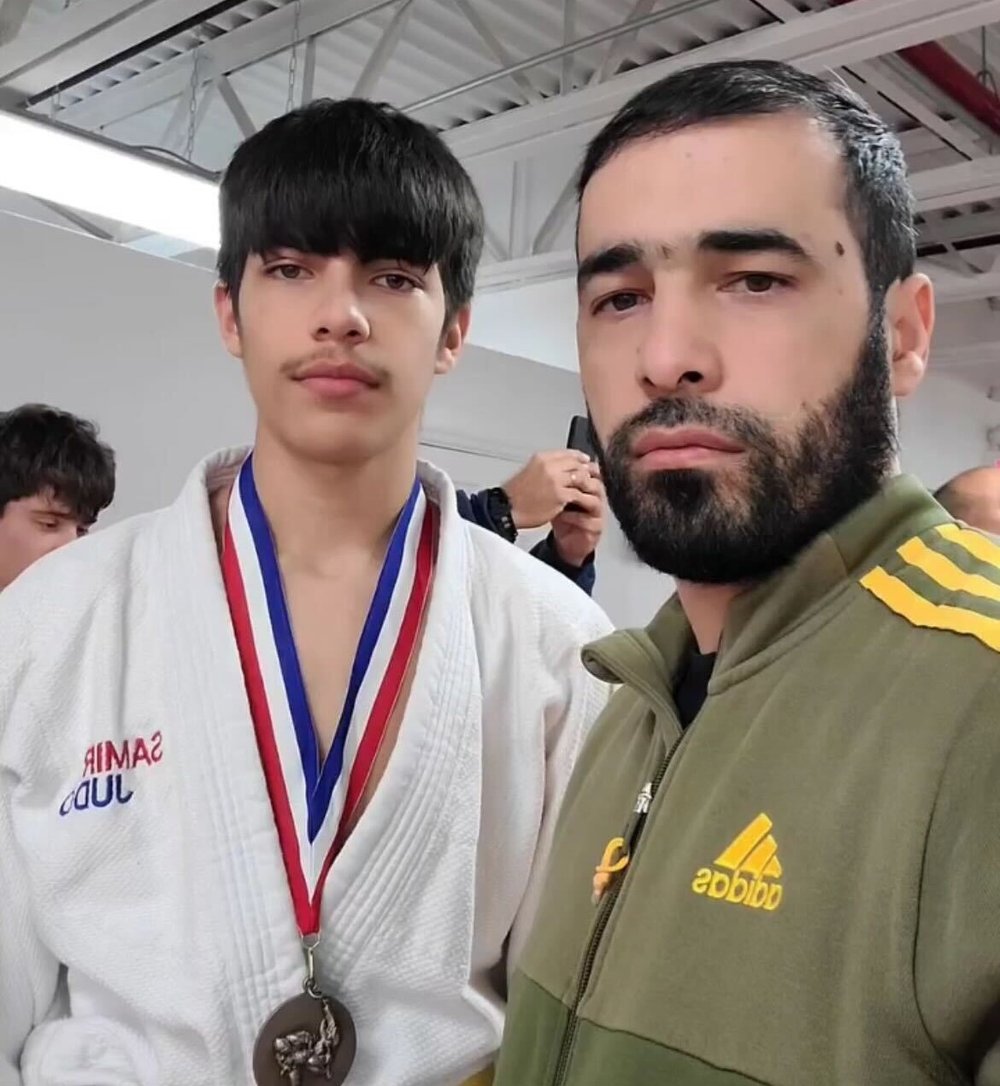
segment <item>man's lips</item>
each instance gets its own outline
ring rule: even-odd
[[[725,436],[709,429],[688,427],[646,430],[635,442],[632,450],[639,467],[645,470],[665,470],[697,466],[745,452],[744,446]]]

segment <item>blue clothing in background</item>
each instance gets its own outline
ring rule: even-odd
[[[579,568],[563,562],[557,551],[553,535],[551,531],[548,536],[533,547],[530,553],[537,559],[544,562],[570,579],[589,595],[593,593],[596,577],[595,563],[593,553]],[[457,490],[458,511],[463,518],[499,535],[498,527],[491,519],[487,510],[486,490],[471,495],[461,490]]]

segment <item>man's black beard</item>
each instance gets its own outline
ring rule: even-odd
[[[889,472],[896,452],[895,424],[885,337],[880,313],[874,321],[853,376],[834,396],[810,412],[794,437],[780,437],[766,419],[749,409],[717,407],[697,396],[658,400],[618,428],[599,456],[609,503],[634,550],[643,563],[683,581],[708,584],[734,584],[762,578],[791,562],[803,548],[877,493]],[[692,468],[645,473],[637,472],[630,450],[637,436],[648,427],[706,426],[746,447],[739,475]]]

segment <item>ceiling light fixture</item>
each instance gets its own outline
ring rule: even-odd
[[[193,243],[197,248],[219,248],[218,185],[211,177],[165,163],[151,155],[128,150],[102,138],[78,132],[45,119],[0,111],[0,186],[84,212],[97,215]]]

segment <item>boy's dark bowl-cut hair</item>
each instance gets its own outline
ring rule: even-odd
[[[268,123],[236,150],[220,186],[221,244],[218,259],[219,278],[236,302],[248,257],[284,247],[327,256],[350,252],[363,262],[398,259],[420,268],[439,267],[449,318],[471,300],[483,245],[484,217],[482,206],[471,179],[442,139],[431,129],[390,106],[361,99],[319,99]]]

